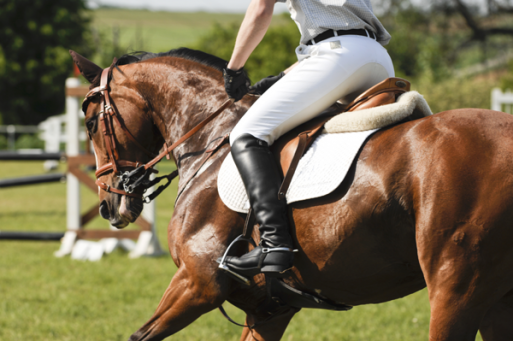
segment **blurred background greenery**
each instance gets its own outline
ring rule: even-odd
[[[36,124],[49,116],[62,113],[64,108],[64,79],[72,75],[73,66],[67,50],[73,49],[104,67],[108,66],[113,58],[128,52],[141,50],[159,52],[182,46],[196,48],[229,60],[239,25],[243,18],[242,14],[156,12],[103,7],[93,10],[87,9],[83,0],[2,0],[0,11],[0,91],[3,99],[0,103],[0,124]],[[489,90],[494,86],[513,87],[513,64],[508,62],[513,56],[513,5],[507,0],[487,0],[485,8],[479,8],[458,0],[446,1],[434,0],[422,2],[418,7],[408,0],[376,1],[376,11],[393,38],[387,48],[394,62],[397,75],[411,80],[415,89],[424,94],[436,112],[459,107],[490,107]],[[277,74],[295,61],[294,49],[300,40],[298,30],[287,14],[275,15],[270,30],[246,65],[253,82],[269,75]]]

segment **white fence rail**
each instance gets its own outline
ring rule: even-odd
[[[505,112],[509,114],[513,114],[513,92],[509,91],[503,92],[500,88],[495,88],[492,90],[491,109],[493,110]]]
[[[8,149],[14,152],[15,148],[16,134],[22,134],[27,133],[32,134],[40,132],[38,126],[32,126],[24,125],[26,126],[18,125],[3,125],[1,126],[0,127],[0,133],[5,134],[7,135]]]

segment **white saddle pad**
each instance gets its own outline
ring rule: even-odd
[[[366,139],[379,129],[368,130],[368,131],[333,134],[322,134],[316,139],[300,161],[286,195],[287,202],[291,203],[325,196],[333,191],[341,184],[355,157]],[[218,189],[220,197],[227,207],[238,212],[247,213],[250,207],[246,192],[241,178],[230,153],[223,162],[218,177]]]

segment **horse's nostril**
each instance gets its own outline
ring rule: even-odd
[[[108,206],[106,202],[104,200],[100,205],[99,212],[102,218],[103,218],[108,220],[110,217]]]

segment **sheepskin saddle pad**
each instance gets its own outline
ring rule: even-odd
[[[395,103],[380,106],[362,110],[342,113],[334,117],[325,124],[325,132],[330,133],[341,133],[363,131],[374,129],[382,128],[398,122],[408,117],[419,118],[428,116],[432,114],[430,107],[422,95],[415,91],[409,91],[399,96]]]
[[[354,159],[365,142],[372,134],[382,128],[400,121],[410,116],[417,118],[427,116],[432,114],[428,104],[418,92],[411,91],[401,95],[395,103],[358,111],[343,113],[334,117],[326,123],[323,133],[318,136],[302,157],[294,174],[286,195],[287,202],[290,203],[322,197],[334,191],[343,181]],[[234,163],[232,156],[228,154],[221,167],[218,177],[218,189],[221,199],[228,208],[241,213],[247,213],[250,206],[242,180]]]

